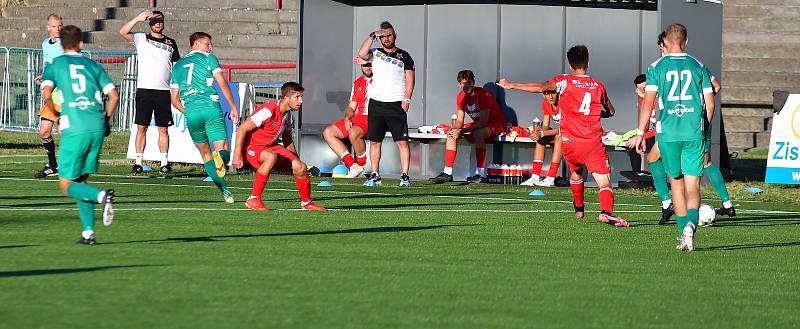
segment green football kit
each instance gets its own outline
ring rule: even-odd
[[[219,102],[220,97],[213,85],[214,81],[213,75],[221,70],[217,57],[213,54],[194,50],[176,62],[173,68],[170,87],[178,90],[182,102],[184,106],[187,123],[192,140],[196,143],[214,142],[227,139],[227,130]]]

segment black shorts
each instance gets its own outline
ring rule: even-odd
[[[645,140],[645,144],[646,148],[645,150],[646,152],[650,152],[650,151],[653,147],[655,145],[656,139],[655,137],[651,137],[651,138]]]
[[[382,142],[387,131],[391,132],[394,141],[402,141],[409,140],[407,118],[407,113],[402,107],[400,102],[382,102],[370,99],[368,106],[368,130],[366,139],[376,142]]]
[[[155,117],[155,125],[159,127],[168,127],[174,125],[171,109],[171,95],[169,90],[137,89],[135,99],[136,103],[135,112],[135,118],[134,122],[136,125],[149,126],[153,117]]]

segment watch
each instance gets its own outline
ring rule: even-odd
[[[401,101],[404,103],[410,104],[411,103],[411,99],[407,98],[405,98]]]

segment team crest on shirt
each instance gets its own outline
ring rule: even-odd
[[[478,105],[477,103],[473,104],[468,104],[467,107],[468,111],[472,112],[476,110]]]
[[[681,117],[686,113],[691,113],[695,112],[695,111],[694,107],[688,108],[684,105],[683,104],[679,104],[674,107],[673,108],[668,110],[667,113],[670,115],[675,115],[680,118]]]

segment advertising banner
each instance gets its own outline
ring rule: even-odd
[[[766,183],[792,184],[800,184],[800,94],[790,94],[781,111],[775,114],[773,119],[765,180]]]

